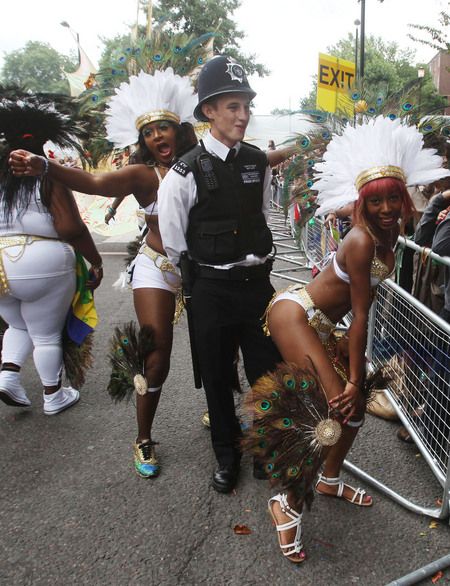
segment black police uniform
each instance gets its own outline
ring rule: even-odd
[[[188,229],[186,237],[190,256],[195,260],[195,281],[192,291],[192,307],[196,343],[204,389],[206,394],[211,425],[212,443],[219,466],[236,466],[240,461],[239,438],[242,433],[236,416],[232,389],[233,363],[237,344],[241,347],[247,379],[251,385],[262,375],[275,367],[280,357],[272,341],[263,334],[261,319],[274,292],[269,277],[272,261],[249,267],[237,266],[227,269],[212,267],[237,263],[250,254],[262,257],[269,255],[272,249],[272,236],[262,212],[264,179],[267,166],[267,156],[261,151],[242,143],[234,161],[227,163],[207,153],[201,145],[182,157],[175,167],[181,173],[194,173],[197,190],[197,203],[190,209]],[[210,162],[214,185],[211,187],[211,179],[201,172],[199,156],[207,156]]]
[[[235,412],[232,388],[234,370],[233,365],[237,344],[241,347],[247,379],[251,385],[265,372],[274,368],[281,357],[270,339],[264,336],[261,319],[274,292],[269,277],[271,262],[263,260],[271,253],[272,238],[263,213],[267,159],[264,153],[243,143],[237,144],[237,156],[231,161],[223,161],[228,146],[209,135],[204,139],[210,153],[201,145],[186,153],[169,171],[160,188],[160,229],[165,249],[172,262],[176,263],[186,244],[190,255],[195,262],[196,271],[191,300],[196,345],[209,412],[212,441],[219,468],[213,475],[212,486],[220,492],[229,492],[235,484],[240,460],[239,439],[242,433]],[[244,93],[250,100],[256,95],[249,85],[243,68],[228,56],[215,56],[202,67],[198,82],[199,102],[193,113],[197,120],[208,121],[201,108],[204,103],[227,93]],[[241,261],[250,257],[254,266],[242,266]]]

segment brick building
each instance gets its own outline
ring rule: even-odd
[[[447,98],[448,105],[444,113],[450,116],[450,52],[442,51],[435,55],[429,64],[429,66],[433,81],[440,95],[448,97]]]

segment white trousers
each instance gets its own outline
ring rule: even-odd
[[[9,286],[9,293],[0,298],[0,315],[9,324],[3,339],[2,362],[22,365],[34,346],[33,359],[43,386],[55,386],[59,384],[62,366],[62,331],[75,290],[75,254],[70,246],[59,241],[36,241],[24,247],[20,246],[10,247],[2,251],[3,263]]]

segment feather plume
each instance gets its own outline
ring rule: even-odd
[[[85,374],[87,370],[93,366],[93,355],[92,351],[93,345],[93,333],[88,334],[83,341],[81,345],[77,344],[67,336],[66,328],[64,328],[63,335],[63,361],[65,374],[70,383],[74,388],[79,389],[85,384]]]
[[[143,239],[141,234],[138,234],[133,240],[129,241],[126,248],[127,250],[127,255],[124,260],[126,266],[132,263],[135,259],[137,255],[142,244]]]
[[[146,358],[155,348],[153,329],[149,326],[143,326],[137,334],[135,322],[125,323],[121,328],[116,327],[110,343],[109,359],[111,364],[112,370],[107,390],[115,403],[125,399],[129,401],[135,391],[139,394],[145,394],[148,386],[144,376]]]
[[[372,167],[393,165],[402,168],[408,185],[427,184],[449,175],[450,171],[442,167],[443,160],[434,149],[423,148],[423,137],[416,127],[407,125],[400,118],[392,119],[388,117],[379,116],[357,127],[347,126],[341,136],[334,136],[323,156],[323,161],[315,166],[317,180],[313,187],[319,191],[317,201],[319,207],[316,214],[323,215],[357,199],[358,195],[355,185],[355,179],[362,172]]]
[[[127,146],[136,143],[138,133],[133,131],[139,112],[128,126],[114,124],[106,130],[105,110],[111,115],[111,109],[107,110],[110,100],[117,99],[116,89],[121,94],[120,86],[143,74],[147,75],[160,74],[170,68],[178,81],[183,75],[185,80],[194,81],[202,64],[211,56],[211,42],[215,33],[206,33],[198,38],[192,35],[167,33],[155,28],[150,39],[142,38],[135,40],[127,46],[118,47],[112,54],[109,66],[102,68],[94,77],[94,84],[79,96],[80,111],[89,126],[91,140],[87,146],[95,166],[107,157],[116,149],[120,149],[120,145]],[[158,110],[165,107],[157,99],[156,92],[143,90],[131,97],[133,108],[144,108],[144,112],[150,110],[155,102]],[[193,91],[191,87],[189,95],[179,103],[183,119],[192,114],[195,103],[191,105]],[[129,113],[121,111],[124,117],[129,117]],[[104,138],[108,133],[110,140]]]
[[[432,112],[423,113],[413,101],[418,88],[414,85],[400,93],[390,93],[385,90],[368,91],[363,82],[351,89],[346,99],[346,111],[341,110],[333,114],[321,111],[305,110],[297,112],[307,125],[308,131],[303,135],[298,135],[293,138],[301,151],[285,172],[283,191],[283,203],[286,214],[289,206],[296,202],[299,207],[300,216],[299,229],[308,222],[314,213],[324,215],[329,211],[337,209],[357,199],[358,194],[353,182],[360,172],[379,165],[393,165],[401,167],[405,173],[408,185],[427,184],[449,174],[448,170],[442,169],[442,159],[435,151],[450,135],[450,127],[443,116]]]
[[[141,71],[135,76],[131,76],[128,81],[121,84],[109,101],[106,110],[106,119],[107,139],[118,148],[123,148],[136,143],[138,139],[138,131],[136,127],[136,120],[144,114],[153,111],[166,110],[177,114],[181,122],[194,122],[193,112],[198,100],[188,77],[182,77],[174,73],[170,67],[164,71],[156,71],[151,75]]]
[[[84,165],[86,161],[82,141],[88,137],[86,125],[79,113],[77,103],[73,98],[64,95],[40,93],[32,94],[17,85],[0,85],[0,170],[5,170],[7,166],[7,157],[11,150],[21,148],[43,155],[43,145],[49,140],[62,149],[76,149]]]

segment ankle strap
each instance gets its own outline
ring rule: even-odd
[[[340,475],[339,477],[327,477],[322,474],[323,473],[319,473],[318,478],[318,482],[322,482],[330,486],[338,485],[341,481]]]

